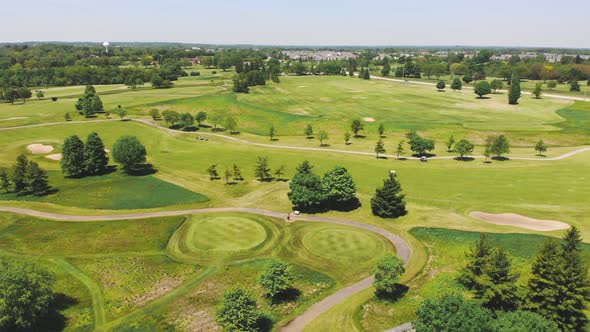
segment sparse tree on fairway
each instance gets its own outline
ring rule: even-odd
[[[74,135],[66,138],[62,147],[62,158],[60,162],[62,172],[64,176],[75,177],[81,177],[85,172],[85,167],[84,144],[77,135]]]
[[[415,332],[438,331],[487,332],[493,331],[493,320],[492,313],[475,302],[467,300],[460,294],[452,294],[439,297],[434,297],[428,298],[421,303],[416,312],[417,317],[414,323]]]
[[[44,92],[42,90],[38,90],[37,92],[36,90],[36,96],[39,100],[40,99],[44,98]]]
[[[26,103],[26,99],[28,99],[32,97],[32,92],[29,88],[25,87],[22,87],[18,89],[18,97],[22,99],[23,103]]]
[[[324,140],[327,140],[329,137],[327,132],[323,130],[319,130],[321,131],[318,134],[318,139],[320,142],[320,146],[324,146]]]
[[[237,119],[233,116],[232,115],[228,115],[225,120],[225,128],[232,134],[237,132],[238,123]]]
[[[454,78],[451,84],[451,89],[453,89],[453,91],[460,90],[462,90],[462,83],[460,79],[458,78]]]
[[[241,170],[239,168],[237,164],[233,164],[233,179],[237,181],[239,181],[243,180],[242,173],[241,175]]]
[[[268,131],[267,134],[269,137],[271,141],[273,141],[276,134],[276,131],[274,125],[270,124],[272,125],[270,126]]]
[[[384,182],[383,187],[377,188],[374,196],[371,200],[372,213],[377,216],[384,218],[396,218],[407,214],[405,199],[405,195],[402,193],[402,189],[398,181],[397,181],[395,173],[390,172],[389,177]]]
[[[485,81],[480,81],[475,85],[474,90],[475,94],[477,94],[479,98],[482,98],[483,96],[491,93],[491,88],[489,82]]]
[[[162,114],[164,120],[168,126],[174,126],[179,121],[180,117],[180,115],[175,111],[165,110],[167,111],[163,111]]]
[[[194,126],[194,119],[193,115],[187,112],[188,113],[183,113],[179,115],[178,122],[179,126],[185,129],[188,128],[189,128]]]
[[[447,150],[448,152],[452,152],[453,145],[455,144],[455,139],[453,134],[451,134],[447,140],[446,142]]]
[[[539,140],[536,144],[535,147],[535,151],[537,151],[539,152],[539,156],[542,156],[544,152],[548,151],[547,150],[547,146],[544,142],[543,140]]]
[[[265,268],[259,278],[259,282],[263,289],[266,296],[272,298],[282,293],[290,288],[293,280],[291,273],[291,269],[288,263],[278,260],[272,260]]]
[[[151,109],[149,112],[149,113],[153,120],[157,120],[160,119],[160,113],[158,109]]]
[[[495,79],[491,81],[490,86],[493,91],[494,94],[498,92],[497,91],[502,89],[503,87],[503,83],[501,80]]]
[[[409,141],[410,149],[414,152],[419,155],[425,155],[426,151],[430,151],[434,150],[435,146],[434,141],[429,139],[425,139],[420,136],[414,131],[409,131],[406,135]]]
[[[11,182],[9,177],[7,173],[3,170],[0,173],[0,186],[4,189],[6,193],[8,193],[11,185]]]
[[[445,89],[446,85],[444,81],[441,80],[437,82],[436,87],[439,91],[441,91]]]
[[[238,331],[243,332],[255,332],[259,331],[257,323],[261,315],[257,308],[257,304],[254,295],[248,291],[242,288],[234,288],[225,293],[220,304],[217,309],[216,314],[216,321],[224,332],[234,332]]]
[[[553,80],[552,80],[548,82],[547,81],[547,86],[550,91],[555,88],[557,87],[557,82]]]
[[[255,175],[259,180],[260,181],[265,181],[269,179],[270,177],[270,170],[267,157],[261,156],[259,156],[257,162],[256,161]]]
[[[213,165],[211,165],[208,169],[207,167],[207,172],[209,175],[211,181],[214,180],[216,180],[220,178],[218,173],[217,170],[217,165],[215,164]]]
[[[207,118],[207,113],[203,111],[199,111],[196,116],[195,118],[198,124],[201,125]]]
[[[109,159],[105,150],[104,144],[102,140],[97,133],[93,132],[88,135],[86,143],[84,146],[84,164],[85,172],[90,175],[102,174],[106,171]]]
[[[489,158],[490,158],[492,154],[491,153],[491,148],[490,146],[486,146],[484,150],[484,154],[483,154],[485,158],[484,161],[484,163],[487,163]]]
[[[398,161],[400,159],[400,155],[404,152],[404,148],[403,145],[405,142],[406,141],[402,140],[398,143],[396,151],[397,155],[397,156]]]
[[[48,183],[48,176],[46,171],[40,168],[36,162],[31,161],[30,160],[26,170],[26,177],[28,181],[29,189],[30,193],[36,196],[42,196],[48,193],[51,188]]]
[[[540,332],[560,332],[558,325],[554,322],[538,314],[528,311],[519,310],[515,311],[507,312],[500,315],[494,324],[495,329],[493,330],[500,332],[518,331],[523,332],[531,331]]]
[[[221,124],[223,121],[224,120],[223,115],[221,112],[213,112],[209,117],[210,122],[213,124],[213,128],[216,129],[217,129],[217,125]]]
[[[72,121],[72,120],[71,116],[69,112],[66,112],[64,116],[64,120],[67,121]]]
[[[460,155],[460,159],[462,159],[467,155],[473,152],[474,146],[475,145],[468,140],[466,139],[461,139],[455,146],[455,151],[457,151]]]
[[[378,128],[379,137],[382,138],[384,137],[385,129],[384,125],[382,124],[384,123],[380,123],[379,127]]]
[[[224,177],[225,175],[226,185],[230,184],[229,183],[229,179],[230,180],[232,174],[230,170],[228,169],[226,169],[225,172]]]
[[[146,162],[146,157],[147,153],[144,145],[134,136],[121,136],[115,143],[113,147],[113,156],[114,160],[122,165],[124,170],[128,171],[132,170],[137,166]]]
[[[521,96],[520,79],[521,78],[516,77],[511,80],[511,82],[508,96],[509,102],[509,104],[514,105],[518,104],[518,100],[519,100]]]
[[[379,155],[385,153],[386,151],[386,149],[384,147],[384,143],[382,139],[380,139],[376,144],[374,150],[376,154],[376,158],[379,158]]]
[[[490,138],[487,139],[491,141],[490,149],[490,153],[499,157],[504,154],[510,153],[510,149],[508,140],[504,135],[500,135],[498,136],[494,136]]]
[[[473,81],[473,76],[470,74],[468,73],[463,76],[463,82],[467,83],[468,84]]]
[[[387,254],[379,259],[373,269],[374,277],[373,285],[378,296],[385,296],[393,294],[396,290],[397,284],[400,278],[405,272],[404,261],[395,254]]]
[[[351,133],[347,131],[347,133],[346,131],[344,135],[345,143],[347,145],[351,144],[349,143],[351,138]]]
[[[364,126],[360,119],[354,119],[351,125],[351,129],[354,134],[355,137],[358,137],[358,133],[363,130],[364,130]]]
[[[541,97],[542,91],[542,83],[536,83],[533,92],[533,94],[537,100],[538,99]]]
[[[280,165],[274,172],[276,180],[278,181],[282,180],[282,176],[284,175],[285,171],[285,167],[284,165]]]
[[[124,118],[127,114],[127,113],[126,109],[122,108],[118,108],[113,112],[119,116],[122,121]]]
[[[313,129],[311,125],[309,123],[306,127],[304,132],[307,138],[312,138],[313,136]]]
[[[52,289],[54,282],[54,276],[46,271],[32,264],[3,257],[0,261],[0,330],[7,331],[30,329],[38,325],[41,319],[48,314],[54,301],[55,295]],[[33,330],[40,330],[37,327]]]

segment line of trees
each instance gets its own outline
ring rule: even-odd
[[[76,134],[66,138],[62,147],[62,158],[60,162],[62,172],[64,176],[69,177],[78,178],[88,176],[104,174],[107,170],[109,159],[105,150],[104,143],[97,133],[91,132],[88,136],[85,144]]]

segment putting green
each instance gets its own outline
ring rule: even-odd
[[[257,222],[253,220],[241,217],[219,217],[196,223],[192,223],[188,229],[187,239],[187,248],[194,250],[199,250],[234,251],[247,250],[255,247],[265,241],[268,235],[264,227]]]
[[[361,262],[366,260],[370,260],[383,254],[387,249],[382,239],[375,235],[365,231],[350,228],[335,227],[331,225],[312,232],[307,232],[302,239],[303,246],[314,255],[333,260],[340,260],[344,259]]]

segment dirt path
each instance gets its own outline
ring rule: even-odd
[[[256,214],[284,219],[288,216],[284,213],[251,208],[211,208],[168,211],[113,215],[93,216],[71,215],[60,214],[20,208],[8,207],[0,207],[0,211],[9,212],[54,220],[69,221],[92,221],[115,220],[141,219],[167,216],[219,212],[240,212]],[[324,312],[353,295],[371,286],[373,279],[373,275],[342,289],[313,305],[300,315],[294,319],[281,330],[285,331],[301,331],[310,322]],[[367,230],[378,234],[389,240],[396,248],[398,256],[407,264],[411,256],[411,250],[408,244],[400,237],[384,229],[374,226],[353,221],[303,215],[297,216],[292,215],[293,220],[303,220],[317,222],[323,222],[350,226]]]

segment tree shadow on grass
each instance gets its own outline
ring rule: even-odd
[[[278,294],[272,298],[272,304],[279,304],[296,301],[301,294],[301,290],[291,287],[286,290]]]
[[[322,143],[324,144],[320,144],[320,147],[328,147],[331,145],[327,143]]]
[[[306,139],[310,140],[315,139],[315,136],[310,136],[306,137]]]
[[[380,300],[382,300],[393,303],[404,297],[407,292],[408,292],[409,288],[408,286],[401,284],[396,284],[394,289],[392,293],[386,292],[377,292],[376,295]]]
[[[462,157],[457,157],[453,158],[454,160],[466,162],[470,162],[475,160],[475,158],[471,157],[464,156]]]
[[[437,154],[429,153],[425,153],[421,154],[417,153],[416,154],[412,154],[412,157],[418,158],[423,157],[429,158],[437,156],[435,155]]]
[[[279,141],[279,139],[277,138],[271,138],[270,141],[275,142],[275,141]]]
[[[363,139],[367,137],[364,135],[358,134],[360,135],[353,135],[354,138],[363,138]]]
[[[195,132],[199,130],[199,128],[195,126],[191,126],[183,128],[183,131],[188,132]]]
[[[212,128],[211,130],[214,132],[222,132],[226,130],[223,128]]]
[[[346,202],[340,202],[326,203],[325,205],[325,209],[329,210],[333,210],[343,212],[349,212],[357,209],[361,207],[362,205],[360,201],[357,197],[354,197],[354,198]]]
[[[264,313],[262,313],[258,318],[256,323],[257,327],[256,331],[264,332],[268,332],[272,331],[272,328],[274,324],[274,319],[271,315]]]
[[[211,127],[210,125],[202,124],[198,124],[198,127],[203,128],[211,128]]]
[[[139,165],[132,169],[126,171],[127,174],[131,176],[142,176],[151,175],[157,173],[157,171],[153,166],[152,164],[141,164],[143,165]]]
[[[397,160],[404,161],[408,160],[408,158],[404,157],[400,157],[398,158],[397,159]]]
[[[510,159],[509,157],[499,156],[495,156],[491,158],[492,160],[497,161],[509,161]]]
[[[389,158],[385,156],[378,156],[377,159],[381,159],[386,160]]]
[[[60,312],[79,303],[76,299],[62,293],[56,293],[49,310],[44,316],[40,317],[34,325],[26,329],[9,329],[12,331],[20,331],[25,332],[42,331],[53,332],[62,331],[65,329],[67,322],[67,318]]]

